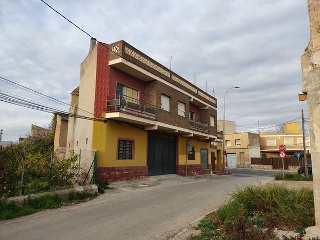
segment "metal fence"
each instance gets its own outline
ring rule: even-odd
[[[271,157],[273,158],[251,158],[251,164],[253,165],[257,165],[272,166],[272,169],[280,169],[283,167],[282,164],[282,158],[275,158]],[[297,157],[290,156],[283,159],[284,165],[284,169],[288,169],[291,167],[297,167],[303,165],[304,165],[304,157],[297,158]],[[307,161],[309,165],[311,162],[311,158],[309,157],[307,157]]]
[[[79,152],[69,151],[65,149],[59,149],[58,153],[44,153],[40,154],[28,152],[28,149],[12,146],[12,150],[2,148],[0,152],[0,198],[4,198],[22,195],[26,195],[72,187],[76,185],[87,185],[92,183],[95,184],[96,182],[97,155],[96,151],[86,150],[79,150]]]
[[[96,183],[96,179],[97,159],[97,152],[94,150],[86,150],[80,149],[77,151],[72,150],[68,150],[65,148],[58,148],[56,155],[61,158],[69,158],[73,156],[77,156],[77,181],[76,181],[78,185],[84,185],[90,183]]]

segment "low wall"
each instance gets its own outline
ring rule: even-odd
[[[251,165],[251,169],[255,169],[268,170],[273,170],[273,166],[271,165],[260,165],[256,164],[258,165]]]
[[[69,194],[71,192],[85,192],[89,193],[94,194],[98,193],[98,189],[97,185],[90,185],[86,186],[75,186],[77,187],[62,190],[58,190],[49,192],[45,192],[36,194],[25,195],[23,196],[11,197],[6,200],[13,202],[14,202],[18,204],[22,204],[23,202],[29,198],[34,199],[38,197],[40,197],[44,195],[49,194],[53,195],[56,194],[64,196]]]

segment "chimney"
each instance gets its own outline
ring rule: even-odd
[[[90,44],[89,53],[92,51],[96,44],[96,38],[91,38],[90,40]]]

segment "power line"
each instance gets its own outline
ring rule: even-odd
[[[246,126],[242,126],[236,125],[237,127],[242,128],[248,128],[257,129],[254,131],[262,130],[262,131],[273,128],[282,126],[283,125],[287,123],[293,122],[301,118],[301,117],[301,116],[294,119],[288,121],[275,125],[264,127],[260,126],[259,129],[255,127],[252,127],[255,125]]]
[[[104,47],[106,48],[113,53],[119,57],[131,63],[133,63],[133,62],[127,59],[126,59],[118,53],[119,52],[114,51],[108,47],[105,43],[100,41],[96,38],[95,38],[90,34],[86,31],[81,28],[76,24],[70,20],[65,16],[57,10],[55,9],[50,5],[43,0],[39,0],[42,2],[55,12],[65,19],[67,21],[84,33],[88,36],[92,38],[93,38]]]
[[[49,4],[42,0],[39,1],[41,1],[51,9],[54,11],[66,20],[77,28],[84,33],[90,37],[93,38],[90,34],[81,28],[77,25],[67,18],[62,14],[58,11],[49,5]]]
[[[44,94],[29,88],[17,83],[10,80],[6,78],[0,76],[0,81],[2,81],[14,86],[15,86],[19,88],[25,90],[34,94],[40,96],[44,98],[64,105],[68,105],[69,107],[69,104],[61,101],[59,100]]]
[[[22,85],[13,81],[8,79],[1,76],[0,77],[0,81],[2,81],[9,84],[19,88],[26,91],[34,94],[44,98],[51,101],[64,105],[71,107],[75,107],[71,105],[55,98],[49,96],[37,91]],[[77,109],[83,112],[87,113],[94,116],[94,114],[88,111],[79,108]]]
[[[36,102],[22,97],[18,97],[13,95],[11,95],[0,90],[0,101],[27,108],[29,108],[37,110],[44,112],[55,114],[56,113],[67,116],[78,118],[89,120],[106,122],[106,119],[102,118],[94,118],[76,114],[66,112],[59,109],[53,108]]]

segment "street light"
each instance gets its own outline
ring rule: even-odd
[[[223,145],[222,143],[223,150],[222,148],[223,160],[224,166],[226,167],[225,151],[225,107],[226,103],[225,105],[226,96],[229,91],[234,88],[241,88],[237,86],[238,87],[232,87],[228,89],[225,93],[224,98],[224,104],[223,119]]]

